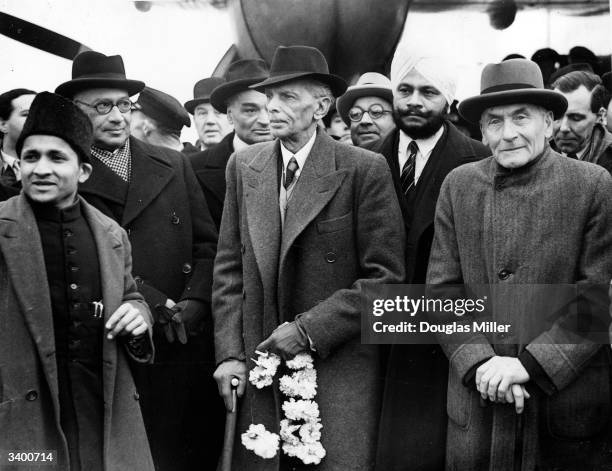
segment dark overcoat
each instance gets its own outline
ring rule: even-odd
[[[390,349],[386,374],[377,463],[378,471],[439,470],[443,465],[447,418],[445,410],[448,361],[432,335],[432,345],[393,345]],[[429,254],[434,233],[434,217],[436,204],[442,183],[449,172],[460,165],[477,160],[489,155],[488,149],[482,144],[462,134],[451,123],[446,123],[444,133],[430,155],[416,186],[413,206],[409,207],[401,189],[398,155],[399,130],[392,131],[375,149],[385,156],[390,167],[407,234],[406,255],[407,283],[421,284],[425,282]]]
[[[194,154],[190,156],[190,161],[200,184],[213,220],[218,230],[219,229],[222,215],[226,187],[225,182],[225,170],[230,157],[234,150],[233,145],[233,141],[235,133],[232,132],[227,135],[216,145],[204,151]]]
[[[139,289],[152,309],[169,298],[177,302],[184,299],[202,300],[206,308],[203,334],[190,338],[186,345],[167,342],[161,328],[155,326],[156,357],[155,364],[135,368],[134,374],[141,396],[144,417],[156,464],[162,469],[172,469],[184,462],[194,466],[205,461],[207,466],[213,466],[222,436],[223,407],[212,378],[214,352],[210,308],[213,263],[216,248],[217,232],[192,169],[184,155],[170,149],[149,145],[130,136],[131,162],[131,181],[129,185],[97,158],[92,158],[93,172],[91,178],[80,186],[80,192],[87,201],[117,221],[127,232],[132,245],[133,273]],[[205,436],[208,446],[202,446],[200,438]],[[213,427],[204,424],[212,420]]]
[[[316,348],[315,361],[318,377],[318,401],[323,425],[322,442],[328,456],[312,470],[373,470],[380,396],[378,347],[374,345],[362,345],[360,341],[360,293],[365,286],[375,283],[397,283],[403,279],[404,238],[400,210],[395,197],[388,167],[380,155],[336,142],[324,133],[319,132],[295,188],[282,232],[279,205],[278,160],[280,156],[279,141],[254,145],[232,156],[227,167],[227,192],[215,269],[213,303],[217,362],[232,358],[247,359],[248,368],[253,367],[254,350],[280,323],[300,317]],[[264,424],[267,429],[278,433],[282,400],[276,387],[258,390],[249,384],[241,404],[237,433],[243,433],[251,423]],[[254,471],[279,469],[279,459],[262,460],[236,442],[234,469]]]
[[[23,194],[0,204],[0,444],[4,450],[55,450],[60,469],[67,469],[67,443],[60,426],[58,375],[53,328],[53,318],[44,257],[36,220],[29,204]],[[136,391],[127,360],[128,351],[120,339],[110,341],[105,338],[103,342],[103,382],[104,414],[103,449],[104,469],[108,471],[141,470],[154,470]],[[98,251],[105,317],[106,319],[124,302],[134,303],[148,315],[148,323],[152,323],[149,311],[137,289],[131,274],[130,244],[124,231],[113,221],[82,201],[82,212],[91,229]]]
[[[452,344],[444,343],[443,347],[449,358],[447,469],[492,470],[537,469],[600,469],[605,451],[601,441],[610,430],[610,376],[609,347],[570,335],[572,329],[555,317],[549,330],[537,330],[529,320],[541,315],[541,310],[533,306],[531,296],[516,296],[514,290],[505,299],[501,293],[495,303],[492,320],[519,326],[529,340],[510,344],[500,343],[501,334],[458,333]],[[612,179],[606,170],[599,166],[566,158],[548,148],[540,159],[528,166],[511,171],[503,170],[492,157],[460,167],[449,174],[442,187],[436,213],[436,227],[427,279],[432,284],[553,284],[609,284],[612,277]],[[493,404],[483,407],[475,388],[462,384],[471,369],[493,355],[516,356],[526,350],[533,357],[553,386],[543,390],[530,381],[526,387],[532,395],[522,416],[517,416],[512,404]]]

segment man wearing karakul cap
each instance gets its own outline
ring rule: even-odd
[[[516,59],[484,67],[480,95],[462,101],[458,110],[469,121],[480,124],[484,141],[491,149],[492,157],[452,170],[442,185],[436,213],[436,229],[427,278],[428,285],[495,285],[497,294],[491,320],[509,322],[513,329],[509,337],[491,333],[457,333],[451,340],[440,340],[449,359],[447,469],[493,470],[538,469],[604,469],[610,465],[610,350],[607,336],[607,292],[612,274],[612,179],[606,170],[595,164],[565,158],[550,148],[554,120],[562,117],[568,102],[559,92],[544,89],[541,71],[533,61]],[[582,330],[597,314],[594,304],[578,303],[568,311],[578,317],[568,317],[563,308],[550,315],[537,306],[529,284],[561,284],[587,288],[591,293],[600,292],[606,300],[603,324],[605,345]],[[456,320],[452,313],[438,315],[436,322]],[[549,294],[542,301],[547,307],[554,301]],[[520,294],[509,286],[522,284]]]
[[[153,360],[150,312],[131,275],[131,250],[126,233],[113,221],[85,202],[77,193],[77,184],[88,179],[91,173],[90,154],[92,131],[88,118],[73,103],[58,95],[42,91],[34,100],[16,147],[21,159],[23,192],[0,205],[0,325],[0,402],[0,442],[5,450],[36,450],[56,469],[79,471],[150,471],[154,469],[139,404],[134,398],[136,391],[127,359],[145,363]],[[3,470],[9,462],[9,454],[3,452]]]
[[[328,111],[333,100],[347,89],[343,80],[329,73],[324,56],[316,49],[304,46],[278,47],[272,61],[269,78],[252,86],[266,93],[271,128],[276,141],[252,145],[231,155],[226,172],[227,190],[215,267],[213,295],[217,368],[215,375],[227,407],[231,409],[231,379],[239,378],[238,394],[242,397],[237,433],[244,433],[251,424],[263,424],[267,430],[278,433],[282,401],[277,385],[259,390],[246,381],[256,350],[275,352],[288,359],[301,352],[312,352],[318,383],[316,400],[322,421],[321,442],[327,453],[320,464],[304,466],[281,458],[262,460],[237,443],[234,449],[234,469],[268,471],[302,469],[328,471],[373,469],[380,399],[379,346],[360,344],[360,294],[365,286],[376,283],[398,283],[403,279],[404,234],[388,168],[382,156],[336,142],[316,125]]]
[[[393,94],[393,115],[397,129],[390,133],[371,150],[384,154],[391,171],[407,234],[406,247],[406,283],[421,284],[425,282],[431,244],[434,236],[434,213],[441,183],[449,172],[456,167],[488,155],[488,149],[480,143],[462,134],[445,118],[455,97],[455,71],[450,68],[446,59],[439,57],[424,57],[400,44],[396,50],[391,67],[391,83]],[[392,345],[388,359],[380,429],[377,464],[379,471],[398,470],[438,470],[443,466],[447,419],[445,411],[448,364],[433,335],[430,344],[414,345]]]

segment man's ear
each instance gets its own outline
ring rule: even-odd
[[[3,132],[1,133],[6,134],[8,131],[8,120],[0,119],[0,132]]]
[[[314,116],[315,120],[321,119],[328,114],[331,107],[332,101],[330,97],[325,96],[317,98],[317,106],[315,110]]]
[[[604,107],[600,107],[600,108],[597,113],[597,117],[596,121],[604,126],[608,125],[607,124],[607,109]]]
[[[92,165],[88,163],[82,162],[80,165],[80,174],[78,179],[79,183],[83,183],[88,180],[92,172]]]
[[[230,108],[227,108],[226,113],[227,121],[233,126],[234,124],[232,114],[232,112]]]

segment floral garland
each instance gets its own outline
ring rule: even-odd
[[[327,453],[321,443],[321,431],[322,427],[318,405],[313,399],[316,395],[317,383],[317,376],[312,356],[307,353],[300,353],[291,360],[286,361],[286,366],[293,372],[281,377],[279,381],[280,391],[289,398],[283,402],[282,408],[286,417],[280,423],[280,436],[266,430],[263,424],[251,424],[246,432],[241,435],[242,444],[257,455],[266,459],[275,457],[278,451],[280,439],[282,442],[282,450],[286,455],[300,459],[305,464],[319,464]],[[249,372],[249,381],[258,389],[270,386],[281,362],[281,358],[272,353],[264,353],[257,351],[258,358],[253,360],[256,366]]]

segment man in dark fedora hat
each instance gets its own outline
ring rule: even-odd
[[[231,379],[239,378],[238,393],[244,399],[238,422],[238,434],[246,431],[250,424],[261,424],[277,434],[282,413],[277,387],[260,390],[247,383],[248,360],[258,351],[270,351],[289,359],[302,351],[313,354],[318,386],[316,399],[322,423],[321,442],[327,453],[319,465],[303,467],[297,461],[278,457],[264,461],[240,445],[234,448],[235,469],[286,470],[291,469],[342,470],[373,469],[380,396],[378,347],[360,343],[360,294],[366,284],[400,282],[403,278],[404,236],[389,170],[382,156],[335,141],[316,125],[328,111],[333,101],[347,89],[344,80],[329,73],[324,55],[315,48],[303,46],[279,47],[275,53],[268,78],[251,87],[266,93],[272,133],[277,140],[253,145],[233,154],[227,166],[227,196],[222,220],[214,280],[213,297],[217,369],[214,375],[229,410],[231,406]]]
[[[203,447],[200,441],[208,429],[205,425],[206,406],[199,399],[207,385],[206,365],[212,358],[212,337],[210,311],[212,272],[217,233],[195,176],[185,156],[170,149],[148,145],[130,136],[131,96],[143,90],[144,82],[126,78],[121,56],[107,56],[91,50],[80,54],[74,59],[71,80],[58,86],[57,91],[69,97],[86,113],[93,125],[92,177],[80,185],[80,192],[88,202],[118,222],[127,232],[132,245],[133,273],[139,289],[156,317],[154,336],[157,349],[155,364],[135,367],[134,372],[154,460],[158,469],[187,469],[215,459],[215,440],[209,440],[210,447]]]
[[[219,143],[232,130],[232,126],[228,121],[226,115],[215,109],[210,102],[210,96],[214,88],[224,83],[226,79],[219,77],[209,77],[201,80],[196,83],[194,87],[194,99],[187,101],[184,105],[185,109],[193,116],[195,127],[199,137],[195,144],[185,143],[183,152],[188,155],[203,151]]]
[[[612,179],[606,170],[596,165],[562,157],[549,147],[554,121],[564,115],[568,102],[561,93],[544,89],[541,71],[533,61],[517,59],[487,66],[483,69],[480,95],[466,99],[459,106],[460,113],[471,122],[480,124],[484,141],[491,149],[492,157],[454,169],[442,185],[436,213],[436,227],[427,278],[428,284],[495,286],[497,295],[491,321],[506,321],[511,327],[510,333],[458,333],[450,340],[439,339],[450,361],[448,407],[447,469],[496,470],[531,469],[595,469],[611,458],[604,455],[609,447],[610,411],[610,349],[580,331],[596,312],[586,311],[587,303],[569,304],[570,308],[541,312],[556,300],[546,294],[539,305],[528,284],[569,285],[607,292],[612,273],[612,206],[610,201]],[[453,313],[439,315],[442,322],[457,320]],[[565,312],[576,312],[576,322],[570,322]],[[608,320],[604,320],[606,342]]]
[[[191,121],[187,112],[175,98],[168,94],[150,87],[145,87],[140,93],[138,99],[134,104],[130,125],[131,135],[149,144],[173,149],[179,152],[183,150],[183,144],[179,141],[182,128],[191,126]]]
[[[56,94],[42,92],[35,97],[15,148],[21,160],[22,193],[0,204],[0,321],[0,376],[2,380],[0,442],[6,450],[37,450],[46,462],[60,469],[103,471],[135,470],[154,471],[153,464],[128,360],[146,363],[153,359],[150,312],[131,275],[131,249],[126,233],[118,224],[87,203],[77,193],[78,184],[88,180],[92,171],[90,151],[93,130],[87,116],[70,101]]]
[[[225,195],[225,169],[230,156],[234,152],[245,148],[255,143],[268,141],[272,139],[266,107],[266,99],[264,94],[249,88],[253,84],[259,82],[268,76],[268,68],[263,60],[241,60],[230,65],[226,73],[225,81],[217,86],[211,93],[210,100],[215,112],[225,114],[234,131],[225,136],[219,144],[200,153],[191,156],[191,162],[205,196],[215,224],[219,229]]]

